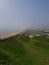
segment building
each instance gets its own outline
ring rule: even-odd
[[[42,36],[39,34],[34,34],[34,36]]]
[[[33,38],[34,36],[33,35],[29,35],[29,38]]]

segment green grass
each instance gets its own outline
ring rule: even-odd
[[[4,53],[3,52],[0,48],[0,65],[14,65],[15,63],[16,62],[12,60],[14,59],[9,58],[11,57]]]
[[[1,61],[0,61],[0,65],[2,63],[2,65],[6,65],[7,62],[8,61],[8,63],[11,63],[11,65],[13,64],[13,65],[49,65],[49,39],[47,39],[44,36],[41,36],[41,37],[35,37],[31,39],[28,37],[24,35],[21,35],[21,36],[16,36],[17,37],[10,38],[5,40],[6,40],[0,41],[0,59]],[[4,63],[2,62],[2,59],[3,59]],[[7,64],[7,65],[10,65],[10,64]],[[3,58],[4,58],[4,59]],[[10,61],[10,62],[9,62]]]

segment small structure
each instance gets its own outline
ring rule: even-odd
[[[49,34],[46,35],[49,36]]]
[[[49,32],[49,30],[45,30],[45,32]]]
[[[34,36],[42,36],[39,34],[34,34]]]
[[[44,36],[47,34],[45,33],[41,34]]]
[[[33,35],[29,35],[29,38],[33,38],[34,36]]]
[[[37,34],[36,36],[42,36],[38,34]]]

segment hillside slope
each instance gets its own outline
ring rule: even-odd
[[[3,55],[5,54],[5,57],[7,55],[7,58],[9,57],[9,60],[14,63],[13,65],[49,65],[49,38],[47,39],[45,37],[42,36],[41,37],[35,37],[31,39],[30,38],[24,35],[21,35],[21,36],[16,36],[12,38],[10,38],[2,41],[0,41],[0,50],[2,50],[0,51],[1,54],[1,51],[3,52]],[[5,64],[2,64],[2,65],[6,65],[6,63],[5,60],[3,60]],[[0,60],[2,60],[2,57],[0,57]],[[0,61],[0,64],[1,64],[1,61]],[[0,55],[1,56],[1,55]],[[8,60],[8,59],[7,59]],[[11,60],[10,59],[11,59]],[[8,65],[8,64],[7,64]],[[10,65],[10,64],[9,65]]]

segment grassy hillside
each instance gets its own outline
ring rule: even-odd
[[[6,63],[9,63],[9,64],[7,64],[7,65],[10,65],[11,62],[11,65],[13,64],[13,65],[49,65],[49,38],[47,38],[43,36],[40,36],[40,37],[35,37],[31,39],[30,38],[24,35],[21,35],[21,36],[16,36],[17,37],[10,38],[2,41],[0,41],[0,64],[2,64],[2,65],[6,65]],[[2,62],[2,59],[3,59],[3,62]],[[4,62],[4,63],[3,63]]]

